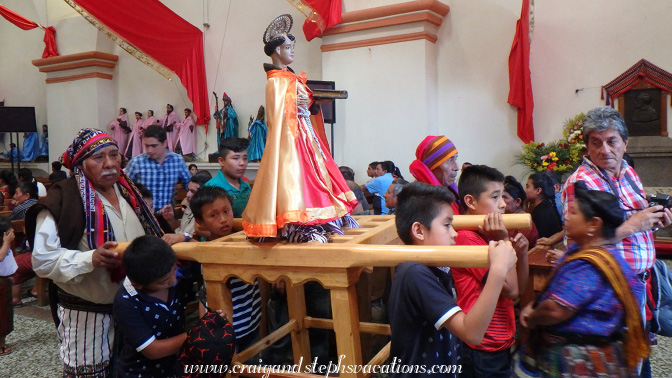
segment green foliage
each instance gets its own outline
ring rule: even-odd
[[[582,156],[581,152],[585,147],[582,134],[583,126],[583,118],[586,116],[582,113],[571,119],[565,122],[563,133],[564,138],[553,142],[545,143],[532,142],[523,146],[521,154],[517,155],[517,163],[526,166],[533,172],[549,170],[561,173],[572,171],[581,161]]]

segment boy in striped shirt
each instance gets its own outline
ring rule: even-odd
[[[237,278],[232,278],[227,282],[232,295],[233,309],[232,324],[236,334],[237,352],[247,349],[259,339],[259,326],[261,315],[261,299],[259,289],[256,282],[252,285],[247,284]],[[190,202],[190,206],[196,222],[200,228],[210,232],[209,240],[214,240],[231,234],[233,223],[233,210],[231,198],[225,189],[214,186],[203,186],[195,193]],[[202,316],[205,312],[206,303],[204,290],[200,290],[201,306],[199,306],[199,315]]]

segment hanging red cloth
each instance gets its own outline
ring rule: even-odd
[[[55,30],[52,26],[46,28],[12,11],[4,6],[0,5],[0,15],[18,27],[24,30],[30,30],[39,27],[45,30],[44,42],[46,46],[43,52],[42,58],[45,58],[55,56],[59,56],[55,40]]]
[[[342,0],[287,0],[303,13],[307,17],[303,25],[303,29],[305,37],[309,41],[316,37],[320,37],[324,31],[340,23],[341,22]]]
[[[157,0],[117,0],[111,1],[89,0],[75,0],[74,2],[107,28],[144,53],[172,71],[179,77],[186,90],[189,98],[193,104],[193,112],[197,117],[196,124],[206,126],[210,117],[203,48],[203,35],[202,31],[181,17]]]
[[[528,143],[534,140],[533,117],[533,110],[534,106],[529,65],[530,57],[529,18],[529,0],[523,0],[520,19],[518,21],[516,27],[516,33],[513,42],[509,58],[509,74],[510,90],[507,103],[517,107],[517,134],[524,143]]]

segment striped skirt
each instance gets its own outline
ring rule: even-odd
[[[58,329],[58,334],[61,341],[60,350],[60,356],[63,363],[63,378],[105,378],[113,376],[110,361],[114,338],[114,329],[112,315],[108,314],[68,309],[58,305],[58,315],[60,322]]]

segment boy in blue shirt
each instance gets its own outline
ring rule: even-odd
[[[394,165],[388,161],[383,161],[377,163],[376,171],[377,177],[363,185],[362,188],[365,196],[375,195],[381,199],[381,215],[386,215],[391,210],[386,207],[383,195],[391,184],[394,179],[392,172],[394,169]]]
[[[156,236],[145,235],[134,240],[123,254],[123,265],[127,275],[114,300],[113,313],[120,335],[119,357],[114,368],[118,377],[173,377],[176,360],[176,355],[186,339],[184,306],[176,290],[176,255],[166,243]]]
[[[406,262],[397,266],[391,289],[388,307],[391,331],[390,359],[401,367],[389,375],[393,378],[404,378],[428,376],[458,377],[461,372],[457,338],[472,344],[480,344],[492,317],[508,272],[516,264],[516,255],[509,241],[491,241],[488,245],[488,254],[490,265],[490,276],[470,313],[463,312],[453,296],[450,275],[443,269],[414,262]],[[399,194],[395,222],[398,235],[405,245],[454,245],[457,234],[452,227],[454,213],[451,206],[456,199],[447,188],[416,182],[405,186]]]

